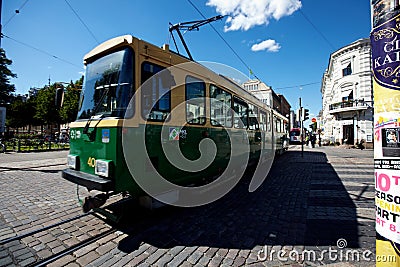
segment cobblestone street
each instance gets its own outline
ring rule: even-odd
[[[114,226],[95,216],[89,215],[33,235],[0,245],[0,266],[25,266],[36,263],[110,230],[114,230],[47,265],[50,266],[247,266],[316,266],[330,264],[334,266],[375,266],[375,232],[373,151],[326,147],[310,149],[306,147],[302,158],[299,146],[292,146],[290,150],[277,158],[267,178],[261,187],[252,193],[247,192],[251,177],[246,177],[228,194],[212,204],[195,208],[165,207],[151,211],[145,211],[135,206],[126,206],[124,224]],[[0,197],[0,241],[48,225],[82,214],[75,185],[61,178],[60,172],[65,166],[67,151],[24,154],[0,154],[0,186],[2,190]],[[88,193],[83,188],[79,188],[81,198]]]

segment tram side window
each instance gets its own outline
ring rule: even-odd
[[[260,130],[262,131],[266,131],[267,129],[267,114],[263,111],[261,111],[260,114]]]
[[[170,113],[171,109],[171,95],[170,86],[173,84],[167,84],[171,82],[166,82],[166,78],[164,74],[162,75],[154,75],[165,69],[164,67],[148,62],[143,62],[141,69],[141,74],[142,90],[141,94],[142,100],[142,115],[144,119],[155,121],[165,121]]]
[[[275,128],[276,132],[279,132],[280,134],[281,130],[281,120],[276,117],[274,118],[276,127]]]
[[[206,123],[205,108],[206,102],[205,104],[206,88],[205,83],[201,80],[198,79],[191,76],[187,76],[186,79],[185,89],[186,99],[186,119],[189,124],[200,124],[202,125]]]
[[[267,112],[267,128],[268,132],[271,132],[271,127],[272,129],[271,122],[271,113],[269,112]]]
[[[252,130],[259,130],[258,113],[258,107],[255,106],[251,104],[249,104],[248,107],[249,125],[249,129]]]
[[[234,114],[234,127],[237,128],[242,128],[246,129],[248,125],[248,115],[247,111],[248,105],[241,99],[237,97],[234,97],[234,107],[233,109],[235,113]]]
[[[210,93],[211,103],[210,107],[211,119],[211,123],[213,126],[217,126],[232,127],[232,116],[231,107],[232,95],[224,90],[218,87],[211,84],[210,87]]]

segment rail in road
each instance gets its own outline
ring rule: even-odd
[[[165,207],[157,210],[147,211],[132,205],[123,207],[124,219],[119,225],[112,225],[100,218],[93,216],[87,216],[5,244],[0,245],[0,265],[25,266],[46,263],[46,259],[63,254],[47,266],[115,266],[248,266],[255,265],[259,266],[290,265],[295,264],[314,265],[330,264],[341,266],[374,266],[375,224],[373,194],[373,158],[372,151],[349,150],[326,147],[312,149],[306,148],[303,159],[298,146],[294,146],[288,152],[277,158],[266,180],[260,188],[252,194],[247,191],[251,176],[246,177],[229,193],[218,201],[205,206],[194,208]],[[0,196],[0,241],[82,214],[77,201],[76,186],[62,179],[59,172],[65,165],[65,152],[50,152],[51,158],[47,159],[40,155],[36,160],[33,154],[24,159],[11,154],[0,155],[0,186],[3,192]],[[329,259],[328,249],[337,250],[336,259]],[[108,233],[99,239],[90,239],[102,233]],[[346,252],[359,258],[345,258]],[[89,193],[80,189],[81,198]],[[278,257],[279,252],[285,252],[286,257]],[[289,255],[298,256],[290,260]],[[67,251],[77,247],[76,251]],[[85,240],[91,240],[86,245]]]

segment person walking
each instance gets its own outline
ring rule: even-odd
[[[313,148],[315,148],[316,139],[316,135],[315,134],[311,134],[310,139],[312,147]]]

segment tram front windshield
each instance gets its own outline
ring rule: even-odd
[[[127,47],[126,49],[112,53],[87,64],[83,87],[81,92],[80,107],[78,114],[78,119],[88,119],[93,116],[112,117],[118,117],[123,118],[127,109],[130,100],[133,94],[133,51]]]

